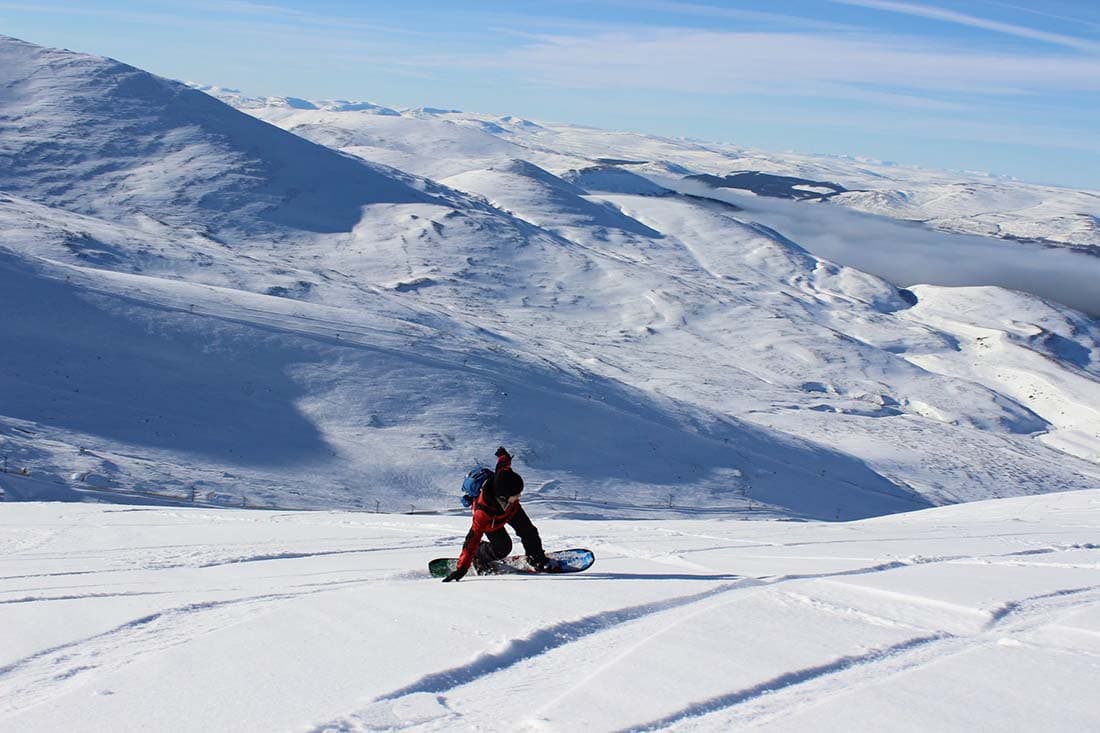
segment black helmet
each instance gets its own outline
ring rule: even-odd
[[[522,478],[515,471],[509,470],[500,470],[496,472],[493,481],[494,492],[498,498],[505,498],[520,494],[523,490],[524,486]]]

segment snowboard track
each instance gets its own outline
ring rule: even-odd
[[[412,684],[378,697],[375,702],[392,701],[409,695],[421,693],[443,693],[504,670],[524,661],[599,633],[654,614],[690,605],[736,589],[758,585],[756,581],[740,580],[701,592],[595,614],[579,619],[565,621],[534,632],[525,637],[511,640],[503,651],[482,654],[471,663],[427,675]]]
[[[845,655],[692,703],[659,718],[635,723],[618,731],[659,731],[716,715],[715,724],[723,728],[788,716],[821,699],[966,652],[979,646],[998,643],[1005,635],[1044,625],[1062,609],[1080,607],[1083,595],[1098,595],[1100,585],[1064,589],[1009,602],[988,611],[988,621],[974,633],[960,634],[918,627],[885,617],[873,619],[882,625],[905,626],[915,635],[902,641],[860,654]],[[958,555],[885,562],[850,570],[813,574],[792,574],[767,578],[744,578],[692,594],[613,610],[559,623],[509,642],[501,651],[483,654],[467,664],[425,675],[413,683],[375,698],[370,705],[357,713],[311,729],[316,733],[360,731],[377,707],[417,696],[434,697],[444,718],[436,718],[432,724],[465,724],[462,712],[448,704],[447,693],[522,664],[537,661],[552,652],[574,644],[601,638],[602,634],[672,611],[704,604],[700,612],[716,607],[709,602],[729,593],[752,589],[763,591],[793,583],[849,576],[871,575],[921,564],[959,562]],[[682,615],[630,648],[630,652],[695,614]],[[428,721],[418,720],[405,727],[417,730]],[[618,663],[625,655],[617,653],[610,663]],[[600,647],[597,658],[607,652]],[[1099,597],[1085,603],[1100,603]]]
[[[845,656],[832,661],[783,674],[754,686],[737,690],[690,704],[671,714],[649,722],[622,729],[616,733],[665,730],[690,720],[729,712],[727,717],[715,720],[716,727],[728,729],[736,725],[761,722],[791,715],[808,705],[820,702],[822,698],[849,691],[854,687],[879,683],[885,677],[897,675],[931,663],[940,663],[947,657],[967,653],[977,647],[998,643],[1005,635],[1039,627],[1049,622],[1054,615],[1067,608],[1080,608],[1080,594],[1098,594],[1100,585],[1059,590],[1007,603],[991,611],[989,621],[977,634],[959,635],[943,632],[917,637],[861,655]],[[1099,597],[1090,603],[1100,603]]]

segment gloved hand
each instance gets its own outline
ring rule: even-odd
[[[447,583],[445,582],[457,581],[461,580],[467,572],[468,568],[458,568],[445,577],[442,582]]]

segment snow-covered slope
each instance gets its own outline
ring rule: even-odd
[[[526,161],[515,160],[483,171],[470,171],[443,179],[446,185],[485,196],[491,203],[541,227],[552,230],[583,228],[603,230],[610,229],[651,237],[659,237],[660,233],[625,215],[615,206],[586,199],[587,191]]]
[[[0,190],[76,212],[134,223],[147,216],[174,226],[189,226],[216,236],[221,232],[269,235],[284,229],[326,232],[347,231],[357,222],[360,206],[372,203],[434,202],[407,177],[346,156],[262,123],[182,84],[165,80],[112,60],[33,46],[13,39],[0,38],[0,160]]]
[[[453,554],[467,529],[467,519],[328,512],[305,513],[37,504],[6,506],[0,514],[0,729],[23,731],[213,730],[404,731],[501,730],[580,731],[707,731],[1034,730],[1075,733],[1100,726],[1100,703],[1094,693],[1100,655],[1100,492],[1093,491],[968,504],[851,523],[752,522],[697,518],[656,521],[546,520],[547,504],[530,502],[546,543],[553,547],[588,546],[598,555],[595,566],[581,576],[473,577],[443,586],[424,570],[428,559]]]
[[[878,277],[822,259],[745,208],[657,186],[650,179],[718,168],[713,146],[426,109],[399,113],[362,104],[234,100],[249,111],[312,137],[328,134],[344,153],[273,127],[189,88],[113,61],[0,40],[3,71],[0,195],[0,285],[8,295],[6,340],[19,347],[0,350],[0,443],[14,472],[4,489],[10,498],[105,496],[152,491],[167,501],[201,499],[282,506],[358,506],[391,510],[452,508],[457,477],[500,442],[514,448],[532,491],[560,513],[605,515],[644,516],[662,507],[749,508],[827,519],[858,518],[956,501],[1095,487],[1100,476],[1100,418],[1092,408],[1100,361],[1100,327],[1094,319],[997,288],[970,296],[917,287],[905,292]],[[995,363],[972,342],[985,332],[1006,334]],[[783,202],[812,213],[836,208]],[[829,180],[819,171],[800,171],[807,180]]]
[[[968,183],[949,182],[917,187],[914,191],[889,189],[849,192],[830,198],[830,202],[867,212],[928,223],[942,230],[1027,241],[1035,241],[1095,248],[1100,246],[1100,192],[1070,192],[1059,189],[974,182]]]

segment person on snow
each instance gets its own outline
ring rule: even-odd
[[[513,543],[505,525],[510,525],[520,538],[529,563],[538,571],[545,569],[547,560],[538,531],[518,501],[523,488],[523,479],[511,468],[511,454],[502,446],[496,450],[497,463],[493,476],[486,481],[473,505],[472,525],[465,539],[456,569],[444,578],[443,582],[459,581],[467,572],[472,564],[479,574],[488,569],[493,561],[507,557],[512,549]]]

